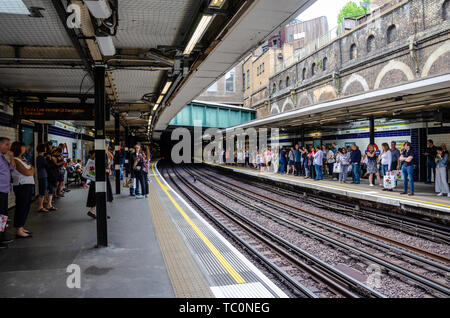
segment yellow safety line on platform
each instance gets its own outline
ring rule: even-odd
[[[391,195],[384,193],[378,192],[376,193],[382,197],[386,197],[398,199],[406,201],[409,201],[423,203],[450,208],[450,205],[434,202],[432,202],[408,198],[401,197],[400,195]],[[373,189],[361,190],[357,189],[348,187],[333,185],[327,183],[323,185],[325,185],[331,187],[331,188],[348,190],[363,193],[368,191]],[[219,166],[235,170],[248,171],[247,169],[236,167],[231,168],[224,165],[217,165]],[[291,180],[296,181],[295,179],[283,176],[276,176],[276,177],[288,180]],[[312,184],[316,184],[318,183],[307,181],[302,181],[302,183]],[[322,182],[326,182],[328,181],[324,181]]]
[[[217,249],[201,231],[191,219],[184,211],[169,193],[169,188],[162,183],[157,176],[154,167],[154,162],[152,168],[153,173],[158,183],[162,189],[166,194],[176,208],[186,221],[202,240],[209,249],[217,259],[238,284],[242,284],[246,283],[246,282],[221,254]]]

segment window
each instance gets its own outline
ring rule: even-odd
[[[262,72],[266,71],[265,70],[265,67],[263,62],[262,64]]]
[[[243,78],[243,91],[247,90],[246,89],[245,81],[246,77],[245,73],[242,74]]]
[[[449,20],[450,16],[450,0],[445,0],[442,7],[442,15],[444,20]]]
[[[356,44],[352,44],[350,48],[350,51],[349,56],[350,60],[352,60],[356,58],[357,56],[357,48]]]
[[[395,25],[392,25],[388,27],[387,32],[387,43],[389,44],[393,42],[397,39],[397,30]]]
[[[276,93],[277,90],[276,83],[273,83],[273,85],[272,94]]]
[[[289,75],[286,79],[286,87],[289,87],[290,85],[290,79]]]
[[[259,65],[257,68],[257,76],[259,76]]]
[[[279,82],[279,88],[280,90],[283,89],[283,82],[281,79]]]
[[[247,89],[250,89],[250,72],[251,71],[247,70]]]
[[[322,63],[322,70],[325,71],[327,70],[327,57],[324,57]]]
[[[232,70],[228,72],[225,77],[225,84],[226,92],[235,92],[235,72],[236,71]]]
[[[311,75],[314,76],[316,72],[316,65],[317,64],[313,63],[311,69]]]
[[[367,53],[369,53],[375,49],[375,39],[374,35],[370,35],[367,40]]]
[[[305,80],[306,78],[306,68],[303,68],[302,75],[302,80]]]
[[[216,82],[210,86],[207,91],[208,92],[217,92],[218,90],[217,82]]]

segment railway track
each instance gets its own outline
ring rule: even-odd
[[[255,210],[281,225],[310,236],[314,236],[318,241],[333,245],[336,249],[344,249],[349,253],[353,253],[366,260],[377,264],[411,281],[425,289],[432,295],[449,297],[450,291],[447,285],[408,268],[412,266],[421,267],[430,273],[440,273],[444,281],[449,270],[448,265],[448,259],[440,255],[427,252],[428,258],[410,252],[416,248],[403,243],[403,249],[361,235],[361,230],[352,228],[356,233],[348,230],[349,226],[339,227],[328,223],[329,221],[337,223],[333,220],[321,221],[299,212],[305,211],[255,192],[241,186],[226,184],[217,177],[195,170],[185,170],[193,179],[203,183],[210,188],[249,209]],[[383,252],[391,256],[394,255],[398,260],[408,263],[408,267],[399,265],[398,263],[381,256],[377,253],[367,253],[366,247],[374,249],[378,252]],[[358,248],[355,243],[350,245],[347,238],[351,238],[352,243],[356,242],[364,246]],[[297,218],[309,224],[307,226],[298,223]],[[436,258],[445,264],[440,264],[430,258]],[[177,178],[183,178],[178,172]],[[255,205],[255,201],[261,204],[259,206]],[[421,254],[426,252],[420,249]],[[286,214],[291,220],[286,219]],[[397,246],[401,243],[396,241]],[[332,231],[333,236],[329,235]]]
[[[256,261],[262,265],[281,281],[293,294],[302,297],[349,297],[353,298],[366,297],[384,297],[383,295],[346,274],[295,246],[286,240],[229,207],[212,196],[195,187],[179,173],[178,168],[168,169],[163,168],[163,177],[175,186],[175,188],[218,227],[223,231],[252,256]]]
[[[330,197],[324,197],[320,195],[303,192],[301,193],[274,185],[269,185],[240,176],[234,174],[230,174],[226,176],[239,182],[243,182],[250,185],[275,193],[281,196],[287,196],[295,198],[319,208],[334,212],[338,212],[345,215],[367,221],[375,225],[379,225],[397,230],[413,236],[419,237],[428,240],[439,243],[450,244],[449,235],[449,227],[424,220],[417,219],[410,217],[366,207],[362,207],[353,205]],[[205,170],[209,170],[213,173],[217,173],[217,170],[209,166],[205,166]]]
[[[350,231],[322,222],[292,211],[299,208],[288,205],[289,209],[285,207],[283,202],[261,195],[242,187],[236,190],[236,185],[230,185],[225,183],[218,178],[206,176],[197,170],[185,169],[186,172],[215,191],[224,195],[249,209],[253,209],[265,215],[279,224],[314,237],[320,241],[324,241],[335,246],[337,248],[345,249],[350,253],[354,253],[362,257],[367,261],[373,262],[385,268],[414,281],[416,283],[427,289],[429,292],[436,291],[445,297],[450,296],[450,290],[447,285],[428,276],[422,274],[405,266],[398,265],[399,260],[413,265],[417,268],[426,269],[428,273],[441,273],[441,280],[445,280],[450,268],[447,266],[433,261],[404,250],[399,249]],[[377,252],[384,252],[387,256],[396,253],[397,259],[396,263],[382,256],[367,252],[368,248],[374,249],[374,246]],[[427,252],[429,257],[433,256],[445,262],[447,259],[443,256]],[[259,202],[266,207],[257,206],[253,203]],[[360,243],[361,247],[355,247],[354,241]],[[292,221],[288,220],[285,215],[292,216]],[[296,219],[300,219],[304,222],[298,223]],[[329,235],[330,231],[337,235]],[[342,240],[343,235],[347,240]],[[279,214],[273,212],[279,210]],[[323,229],[319,232],[317,228]],[[348,238],[351,237],[350,244]],[[311,223],[316,226],[310,226]],[[307,222],[307,226],[303,225]],[[410,248],[411,246],[404,244]]]
[[[232,175],[227,175],[228,178],[232,178],[238,182],[250,185],[265,190],[283,197],[291,197],[312,205],[321,208],[334,212],[342,213],[348,216],[367,221],[373,224],[395,229],[416,237],[420,227],[422,233],[428,233],[430,236],[419,237],[436,242],[450,245],[449,239],[450,235],[448,228],[428,222],[421,222],[425,224],[415,224],[411,221],[408,221],[391,216],[377,216],[376,213],[364,210],[355,210],[354,207],[350,207],[346,204],[337,202],[331,198],[325,199],[315,195],[314,198],[309,198],[310,195],[300,195],[296,192],[269,186],[261,182],[256,182],[243,178]],[[365,231],[330,218],[325,217],[309,211],[280,201],[271,199],[266,196],[262,195],[264,197],[295,210],[321,219],[349,229],[385,242],[391,244],[402,247],[439,262],[449,265],[450,259],[447,257],[431,253],[425,250],[391,239],[385,237],[369,231]],[[218,176],[217,172],[208,168],[206,170],[214,174],[209,176]],[[238,188],[249,190],[237,184],[232,184]],[[390,222],[402,224],[402,229]],[[412,229],[412,231],[405,231],[405,227]],[[313,204],[321,200],[320,205]],[[336,210],[337,204],[342,208]],[[261,194],[253,191],[253,194]],[[326,199],[331,202],[325,203]],[[434,240],[439,237],[439,240]]]

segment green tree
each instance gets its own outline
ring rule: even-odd
[[[342,24],[344,16],[345,17],[358,17],[367,14],[369,10],[367,5],[371,2],[369,1],[361,1],[359,5],[352,1],[350,1],[342,8],[338,16],[338,25]]]

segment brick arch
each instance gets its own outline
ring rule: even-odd
[[[412,71],[409,66],[404,63],[399,61],[391,60],[379,73],[375,82],[374,89],[378,89],[380,87],[381,83],[381,82],[387,73],[394,70],[398,70],[404,73],[406,77],[409,81],[414,80],[414,75]]]
[[[336,90],[333,86],[329,85],[322,87],[314,91],[314,94],[316,101],[321,102],[323,102],[332,99],[337,98],[337,94]]]
[[[346,92],[350,85],[356,82],[360,83],[363,88],[364,91],[368,91],[369,90],[369,86],[367,82],[363,76],[356,74],[352,74],[349,79],[348,79],[344,85],[342,93],[345,95]]]
[[[314,103],[312,98],[309,94],[305,93],[301,95],[296,99],[298,99],[298,103],[297,107],[305,107],[313,104]],[[303,103],[306,101],[308,103]]]
[[[420,76],[424,77],[428,76],[433,65],[440,57],[449,52],[450,52],[450,40],[447,40],[445,43],[432,53],[426,62],[423,68],[422,75]]]
[[[289,111],[294,109],[294,106],[292,100],[289,98],[288,97],[283,105],[281,113],[282,112]]]
[[[276,103],[272,105],[270,113],[272,115],[281,113],[280,112],[280,111],[279,107]]]

